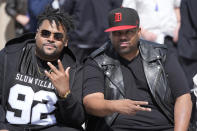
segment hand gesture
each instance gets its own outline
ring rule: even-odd
[[[142,105],[148,105],[148,102],[142,101],[135,101],[128,99],[121,99],[123,100],[119,100],[115,101],[116,105],[117,112],[121,114],[130,115],[134,115],[139,111],[151,111],[151,108],[142,107]]]
[[[53,71],[49,73],[49,72],[45,70],[45,73],[48,78],[49,76],[49,78],[54,86],[57,90],[59,94],[60,97],[62,97],[70,90],[69,87],[69,71],[70,67],[68,67],[65,71],[64,68],[60,60],[58,60],[58,68],[60,69],[58,69],[50,62],[47,63],[52,70]]]

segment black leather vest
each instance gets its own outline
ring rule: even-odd
[[[143,61],[142,61],[147,82],[152,95],[158,105],[169,120],[173,125],[174,121],[174,99],[173,99],[171,94],[171,90],[169,87],[166,74],[163,67],[165,60],[166,56],[166,52],[167,50],[165,46],[142,40],[140,40],[139,45],[139,51],[142,57]],[[100,48],[94,52],[92,53],[90,57],[96,61],[100,68],[104,71],[105,77],[105,91],[104,93],[105,99],[111,100],[124,99],[125,97],[125,90],[123,80],[122,72],[121,70],[119,61],[109,56],[104,53],[108,48],[111,48],[111,44],[109,41]],[[105,118],[106,124],[110,126],[113,122],[116,117],[117,117],[118,113],[115,113],[111,115],[106,117]]]

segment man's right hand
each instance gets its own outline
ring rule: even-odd
[[[123,114],[131,115],[135,115],[138,111],[151,111],[151,108],[142,107],[142,105],[148,105],[148,102],[142,101],[134,101],[129,99],[113,100],[108,100],[104,99],[104,94],[100,92],[95,93],[91,94],[90,94],[84,97],[83,100],[84,105],[87,112],[90,114],[101,117],[104,117],[108,115],[112,114],[116,112]]]
[[[121,100],[117,100],[111,101],[115,104],[113,104],[114,106],[114,110],[119,113],[121,114],[130,115],[134,115],[139,111],[151,111],[151,108],[141,107],[144,105],[148,105],[148,102],[142,101],[135,101],[128,99],[123,99]]]

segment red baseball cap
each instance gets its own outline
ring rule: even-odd
[[[139,26],[139,17],[137,11],[131,8],[116,8],[118,9],[113,9],[115,10],[110,11],[108,18],[109,24],[109,28],[105,30],[105,32],[109,32],[114,31],[130,29],[134,28],[138,28]]]

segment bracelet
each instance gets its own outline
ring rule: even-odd
[[[67,96],[71,93],[69,89],[64,96],[61,98],[67,98]]]

